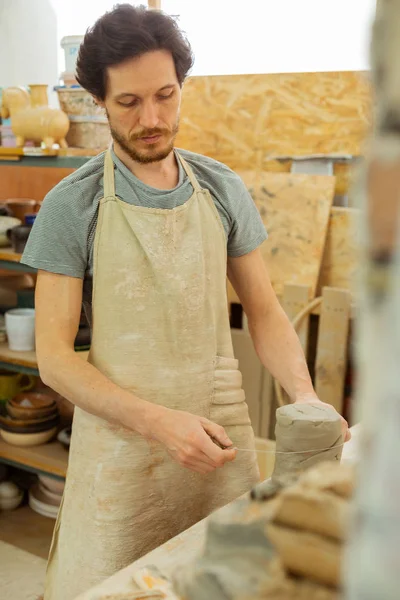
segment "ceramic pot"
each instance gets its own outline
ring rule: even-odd
[[[14,227],[7,231],[7,236],[11,243],[13,249],[15,253],[22,254],[25,248],[28,239],[32,229],[32,224],[25,224]],[[32,215],[28,215],[29,217]]]
[[[7,231],[17,226],[21,225],[21,220],[17,218],[10,216],[0,216],[0,247],[5,247],[10,245],[9,239],[7,235]]]
[[[43,106],[48,107],[48,99],[47,88],[48,88],[47,84],[29,84],[30,93],[31,99],[31,107]]]
[[[15,373],[4,371],[0,371],[0,402],[5,402],[12,399],[21,392],[32,390],[36,382],[36,376]]]
[[[40,445],[44,444],[53,439],[57,432],[57,427],[49,430],[36,433],[21,433],[9,432],[4,430],[0,430],[1,437],[5,440],[4,441],[12,445],[23,447],[27,447]]]
[[[35,309],[13,309],[5,313],[5,322],[9,348],[14,351],[33,351],[35,348]]]
[[[38,212],[41,206],[41,202],[33,199],[17,198],[13,198],[11,199],[7,199],[4,204],[11,213],[11,215],[23,222],[26,214],[34,214]]]

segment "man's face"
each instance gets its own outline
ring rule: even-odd
[[[175,138],[178,132],[181,91],[177,78],[173,59],[171,54],[165,51],[154,51],[126,61],[120,65],[108,68],[107,94],[105,100],[102,104],[106,110],[113,138],[127,155],[137,162],[150,163],[162,160],[168,156],[173,148]]]

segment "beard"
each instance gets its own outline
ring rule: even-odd
[[[111,134],[113,139],[128,156],[135,162],[143,164],[148,164],[161,161],[168,157],[174,147],[174,142],[179,130],[179,117],[171,130],[158,128],[142,130],[138,133],[128,137],[123,134],[113,127],[108,113],[107,113]],[[147,148],[142,150],[137,146],[141,143],[139,138],[147,137],[151,137],[156,135],[161,135],[161,139],[153,144],[149,144]]]

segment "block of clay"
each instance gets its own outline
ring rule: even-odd
[[[341,572],[341,558],[342,548],[340,544],[333,540],[316,534],[289,528],[275,524],[267,524],[268,537],[276,549],[285,569],[294,574],[328,586],[339,587]]]
[[[301,475],[300,481],[304,485],[311,488],[333,492],[341,497],[349,499],[353,496],[356,480],[356,468],[352,465],[340,465],[330,462],[324,462],[314,467]]]
[[[289,488],[284,489],[280,495],[275,514],[274,522],[283,525],[333,538],[340,541],[345,540],[349,525],[350,517],[350,502],[332,493],[313,489],[298,484]]]
[[[256,499],[264,499],[274,494],[283,487],[292,483],[300,473],[323,461],[340,462],[342,452],[343,442],[341,419],[339,415],[331,406],[318,404],[292,404],[279,408],[276,412],[276,425],[275,429],[276,443],[276,454],[274,471],[270,479],[256,486],[251,496]]]

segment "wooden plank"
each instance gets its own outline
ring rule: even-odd
[[[0,462],[1,459],[22,465],[31,469],[55,475],[59,477],[65,477],[68,463],[68,453],[58,441],[47,444],[26,448],[10,445],[0,438]]]
[[[326,238],[330,212],[334,196],[335,178],[330,176],[318,176],[277,173],[262,173],[254,193],[254,199],[269,235],[268,240],[260,247],[269,272],[272,284],[277,295],[282,297],[284,286],[288,284],[305,285],[310,289],[310,298],[315,296]]]
[[[185,83],[182,101],[180,132],[177,139],[177,146],[212,157],[226,164],[234,170],[249,169],[264,170],[264,164],[273,158],[322,154],[351,155],[358,156],[363,154],[365,137],[370,128],[372,96],[368,74],[359,72],[332,72],[324,73],[268,74],[252,74],[213,76],[192,76]]]
[[[320,317],[315,368],[315,389],[320,400],[332,404],[339,413],[343,411],[343,396],[347,362],[348,340],[349,322],[351,310],[351,295],[349,291],[336,288],[324,287],[323,292],[323,300]]]
[[[334,287],[347,289],[354,292],[356,285],[356,278],[360,263],[360,227],[361,215],[359,210],[354,208],[332,207],[329,224],[327,237],[318,286],[318,295],[320,295],[324,286]]]
[[[261,411],[261,393],[263,369],[262,365],[256,353],[251,337],[247,331],[234,329],[231,331],[235,357],[239,360],[239,368],[243,376],[243,388],[245,392],[247,404],[248,404],[251,422],[256,435],[260,435]]]

